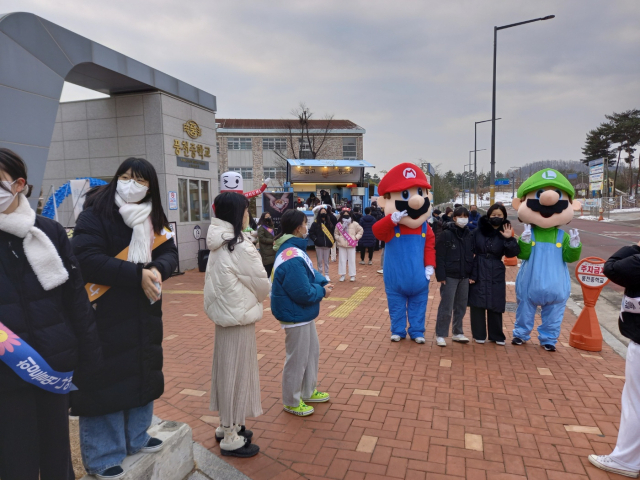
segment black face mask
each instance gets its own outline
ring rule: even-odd
[[[542,205],[538,199],[528,199],[526,204],[528,208],[535,212],[540,213],[543,218],[549,218],[555,214],[561,213],[568,208],[569,204],[568,200],[558,200],[556,204],[550,206],[546,206]]]
[[[423,206],[419,209],[414,209],[408,206],[410,205],[408,201],[395,200],[395,208],[400,212],[407,210],[408,216],[412,219],[416,219],[423,215],[428,211],[430,207],[430,203],[429,198],[425,197]]]
[[[489,223],[493,226],[498,227],[503,225],[504,221],[504,219],[500,217],[492,217],[490,218],[489,219]]]
[[[321,213],[320,212],[319,217],[324,220],[327,216],[327,214],[325,213]]]
[[[270,218],[265,218],[265,222],[266,224],[270,224],[272,223],[272,219]]]

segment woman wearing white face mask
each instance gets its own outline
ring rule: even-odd
[[[356,248],[358,243],[364,232],[363,228],[359,224],[353,220],[353,216],[351,212],[345,210],[340,215],[338,223],[335,229],[335,241],[338,248],[339,256],[338,260],[339,264],[338,268],[338,272],[340,276],[340,282],[344,281],[347,271],[347,262],[349,267],[350,281],[355,282],[356,278]]]
[[[26,200],[31,191],[24,162],[18,155],[7,149],[0,149],[0,477],[4,480],[68,480],[74,478],[70,452],[68,412],[70,380],[81,390],[85,386],[75,376],[95,374],[99,366],[101,348],[91,306],[87,297],[76,259],[73,255],[65,230],[55,221],[36,215]]]
[[[162,340],[161,284],[176,268],[178,260],[177,249],[172,238],[166,234],[168,223],[161,204],[158,180],[154,167],[145,159],[129,158],[123,162],[110,183],[90,191],[76,225],[72,245],[86,281],[94,285],[89,291],[105,293],[93,301],[105,359],[102,373],[86,380],[89,387],[72,394],[71,402],[72,414],[80,416],[80,436],[83,461],[87,472],[102,478],[119,478],[124,475],[121,465],[125,457],[140,451],[150,453],[160,449],[163,443],[147,434],[153,415],[153,401],[161,396],[164,390]]]
[[[463,333],[462,321],[466,311],[470,282],[469,278],[473,267],[473,257],[471,233],[468,227],[469,211],[463,207],[457,207],[453,213],[453,221],[445,224],[442,232],[436,242],[436,277],[441,286],[440,290],[441,298],[438,310],[436,326],[436,338],[438,346],[445,347],[453,314],[453,336],[451,340],[462,343],[468,343],[469,339]]]

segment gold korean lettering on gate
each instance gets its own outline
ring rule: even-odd
[[[196,158],[197,154],[201,159],[211,157],[210,147],[186,141],[182,141],[175,139],[173,145],[173,147],[176,155],[180,156],[182,151],[182,156],[187,157]]]

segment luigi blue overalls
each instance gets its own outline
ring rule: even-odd
[[[399,224],[395,228],[395,237],[385,245],[385,251],[383,273],[391,323],[391,334],[405,338],[407,333],[407,320],[409,324],[408,332],[411,339],[425,336],[425,319],[429,288],[429,283],[425,277],[424,254],[427,231],[427,222],[422,225],[422,234],[401,234]]]
[[[563,241],[565,232],[558,229],[556,243],[536,242],[533,229],[531,239],[531,254],[528,260],[523,260],[516,281],[516,296],[518,303],[513,336],[528,342],[534,323],[534,319],[537,306],[541,306],[541,314],[542,322],[538,329],[540,345],[555,345],[558,339],[567,301],[570,295],[570,278],[567,265],[563,258]]]

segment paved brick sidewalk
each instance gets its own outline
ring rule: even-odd
[[[625,362],[606,345],[602,353],[583,352],[559,343],[557,353],[547,353],[534,341],[522,347],[472,344],[436,347],[434,331],[439,294],[433,281],[427,315],[427,343],[421,346],[407,340],[395,344],[389,341],[389,320],[382,276],[375,274],[380,260],[377,253],[372,266],[358,265],[357,282],[338,283],[337,263],[331,263],[331,278],[337,283],[330,301],[323,301],[317,324],[321,347],[319,387],[332,395],[329,403],[315,405],[316,413],[303,419],[282,412],[281,375],[285,354],[283,333],[265,301],[264,317],[256,326],[264,416],[246,421],[262,453],[251,459],[232,459],[228,462],[255,480],[321,479],[374,480],[396,478],[437,480],[447,478],[490,479],[607,479],[609,475],[589,465],[586,458],[589,453],[610,454],[616,440]],[[192,426],[195,440],[220,455],[214,434],[217,418],[208,410],[214,325],[202,311],[204,274],[188,273],[164,283],[164,340],[166,388],[154,411],[160,418],[187,422]],[[566,342],[576,317],[567,309],[560,342]],[[509,341],[515,314],[505,313],[505,327]],[[507,300],[515,303],[515,287],[508,285]],[[507,281],[514,282],[517,266],[507,270]],[[465,332],[470,336],[469,317],[465,318]]]

